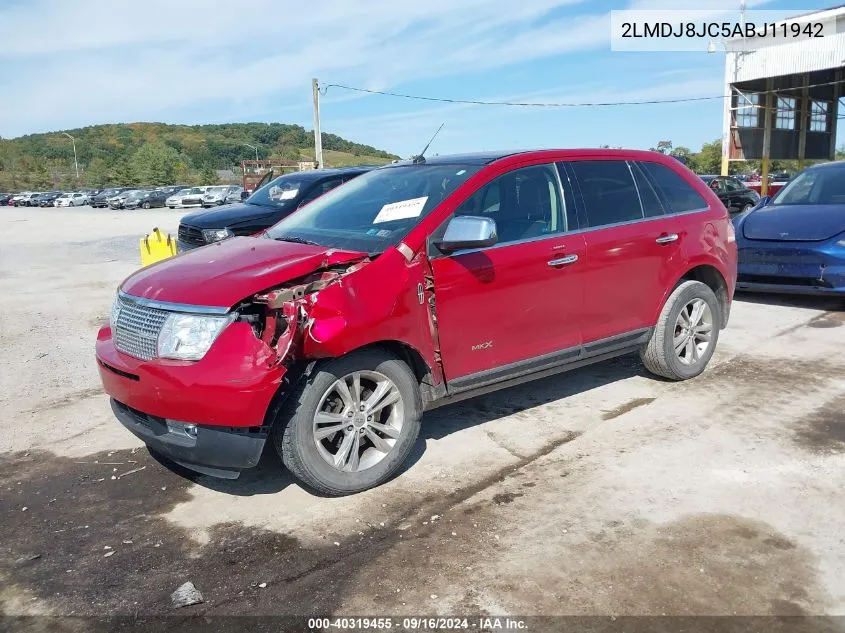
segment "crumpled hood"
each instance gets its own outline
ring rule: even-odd
[[[189,214],[182,217],[181,223],[187,226],[204,229],[232,227],[244,222],[261,219],[275,215],[281,218],[284,214],[283,210],[251,204],[235,203],[218,208]]]
[[[841,205],[769,205],[750,211],[743,224],[743,234],[747,239],[787,241],[819,241],[826,240],[845,231],[845,207]]]
[[[236,237],[184,253],[139,270],[124,281],[120,289],[128,295],[161,301],[200,306],[230,307],[254,294],[308,274],[324,267],[365,259],[366,253],[346,251],[324,247],[277,241],[261,237]]]

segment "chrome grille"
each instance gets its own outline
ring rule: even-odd
[[[115,345],[118,350],[131,356],[145,360],[149,360],[157,357],[157,339],[164,323],[170,312],[141,305],[119,298],[120,310],[114,327],[113,334]]]

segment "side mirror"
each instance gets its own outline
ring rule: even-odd
[[[240,197],[241,201],[246,200],[249,196],[250,195],[249,192],[245,191],[241,191],[243,192],[240,192]]]
[[[772,197],[767,195],[767,196],[762,197],[758,203],[758,208],[761,208],[767,206],[771,203],[772,199]]]
[[[488,247],[493,245],[498,241],[495,221],[489,218],[474,216],[457,216],[450,220],[443,237],[440,241],[435,242],[435,246],[444,253],[451,253],[458,250]]]

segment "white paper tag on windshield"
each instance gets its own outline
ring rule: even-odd
[[[295,198],[297,196],[299,189],[293,189],[283,190],[277,187],[272,187],[269,192],[269,197],[274,200],[287,200]]]
[[[425,196],[423,197],[401,201],[387,204],[383,206],[373,221],[373,224],[387,222],[402,219],[417,217],[420,215],[429,197]]]

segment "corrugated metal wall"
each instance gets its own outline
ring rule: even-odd
[[[797,74],[841,67],[845,61],[845,33],[838,33],[820,40],[805,40],[784,44],[771,45],[761,41],[745,52],[728,52],[726,63],[727,72],[730,82],[734,83],[779,76]],[[734,73],[734,62],[737,66]]]

